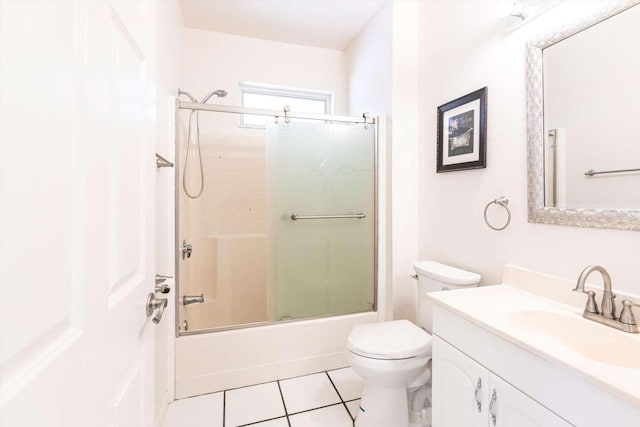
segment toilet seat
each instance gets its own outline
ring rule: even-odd
[[[432,337],[426,331],[406,320],[399,320],[355,326],[348,338],[347,343],[348,350],[357,355],[368,358],[383,360],[394,360],[427,357],[431,355]]]

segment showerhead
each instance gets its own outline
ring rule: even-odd
[[[214,95],[221,98],[221,97],[225,97],[227,94],[227,92],[223,90],[216,90],[208,94],[202,99],[201,103],[206,103],[209,99],[210,97]]]

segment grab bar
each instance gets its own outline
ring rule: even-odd
[[[364,213],[357,213],[355,214],[329,215],[304,215],[292,214],[291,219],[295,221],[297,220],[320,219],[359,219],[367,217]]]
[[[640,171],[640,168],[635,168],[633,169],[612,170],[606,171],[596,171],[592,169],[585,172],[584,175],[588,176],[592,176],[602,174],[618,173],[631,172],[636,172]]]

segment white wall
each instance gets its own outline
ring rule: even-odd
[[[417,91],[419,76],[418,48],[419,32],[418,12],[420,1],[393,2],[393,57],[392,100],[393,112],[391,161],[392,165],[392,251],[394,319],[402,318],[416,321],[415,299],[417,294],[415,281],[411,277],[414,273],[412,265],[418,258],[418,190],[418,129],[419,117],[418,110],[419,100]]]
[[[391,158],[392,136],[391,115],[392,111],[393,7],[392,2],[388,1],[379,10],[346,50],[348,70],[348,95],[349,115],[359,116],[368,111],[372,117],[380,117],[378,147],[378,309],[384,319],[393,319],[393,288],[391,256],[392,251],[391,206]]]
[[[418,1],[387,1],[348,48],[349,78],[349,114],[356,116],[369,111],[373,116],[385,114],[382,129],[384,137],[379,148],[379,198],[381,202],[379,213],[380,234],[379,247],[381,251],[379,278],[385,289],[385,300],[380,303],[385,318],[416,320],[415,306],[416,286],[412,277],[412,265],[417,258],[418,241],[417,192],[418,97],[416,92],[418,77]]]
[[[483,284],[500,283],[503,264],[508,263],[571,278],[576,277],[586,265],[593,263],[604,265],[611,273],[615,289],[640,293],[640,275],[635,267],[640,249],[640,233],[535,224],[527,223],[525,45],[527,40],[561,23],[565,24],[598,6],[597,2],[565,2],[514,32],[506,33],[508,2],[492,1],[460,1],[456,2],[424,2],[420,4],[420,109],[419,184],[420,258],[431,258],[482,273]],[[436,174],[436,107],[483,86],[488,86],[487,169]],[[509,196],[513,219],[511,225],[503,232],[492,231],[483,223],[482,212],[487,202],[501,195]]]
[[[156,43],[157,47],[156,102],[157,119],[156,124],[156,152],[171,161],[174,157],[174,134],[175,100],[182,64],[182,17],[178,1],[164,1],[157,3]],[[174,305],[175,285],[173,281],[169,280],[172,290],[170,294],[162,296],[169,298],[169,304],[160,323],[154,327],[155,335],[155,412],[156,426],[161,426],[168,405],[174,394],[173,372],[174,368],[174,332],[175,328]],[[156,273],[174,277],[174,168],[163,168],[156,171]]]
[[[215,101],[219,104],[241,105],[239,82],[246,81],[294,87],[309,88],[334,92],[334,113],[346,115],[347,103],[346,58],[344,51],[318,48],[187,28],[184,32],[184,72],[182,76],[182,89],[186,90],[199,99],[214,89],[225,89],[228,93],[227,97]],[[225,124],[224,131],[238,131],[234,126],[238,123],[238,117],[232,114],[230,124]]]
[[[391,114],[392,106],[392,75],[393,3],[389,0],[381,8],[346,50],[348,67],[348,107],[349,115],[359,116],[368,111],[373,117],[382,114]]]

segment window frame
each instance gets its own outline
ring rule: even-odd
[[[316,101],[322,101],[324,104],[324,114],[329,115],[333,114],[334,102],[334,93],[330,91],[293,87],[265,84],[250,82],[240,82],[240,103],[243,108],[256,108],[245,106],[245,93],[254,94],[278,96]],[[263,125],[249,124],[245,123],[245,116],[248,114],[240,114],[240,123],[239,127],[243,128],[262,129],[267,127]]]

